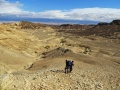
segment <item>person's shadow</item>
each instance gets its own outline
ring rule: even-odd
[[[60,73],[65,73],[65,71],[63,70],[51,70],[51,72]]]

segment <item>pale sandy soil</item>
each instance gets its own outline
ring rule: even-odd
[[[0,25],[0,90],[119,90],[120,88],[120,43],[115,41],[114,39],[109,39],[101,37],[95,36],[87,36],[89,37],[81,36],[75,36],[68,34],[60,33],[56,32],[52,29],[50,27],[42,28],[38,30],[28,30],[30,29],[25,30],[21,29],[18,27],[14,27],[14,23],[12,26],[8,25]],[[66,59],[69,59],[74,60],[74,64],[72,73],[65,74],[64,72],[65,62]]]

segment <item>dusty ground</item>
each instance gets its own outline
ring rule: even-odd
[[[38,29],[21,29],[20,26],[15,26],[14,24],[10,25],[0,25],[0,90],[119,90],[120,88],[120,44],[118,40],[105,38],[98,36],[75,36],[71,34],[65,33],[59,33],[49,27],[42,27]],[[64,72],[65,62],[66,59],[69,59],[74,60],[74,64],[72,73],[65,74]]]

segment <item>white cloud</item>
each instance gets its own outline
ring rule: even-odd
[[[58,10],[54,10],[37,13],[34,13],[34,17],[38,17],[51,18],[55,18],[66,19],[81,20],[87,20],[102,21],[110,21],[114,19],[120,19],[120,9],[106,8],[82,8],[78,9],[74,9],[65,11]]]
[[[12,3],[8,1],[4,0],[0,0],[0,14],[4,13],[3,14],[5,13],[10,14],[15,14],[23,12],[21,11],[23,10],[19,7],[23,5],[21,4],[17,1],[14,3]]]
[[[108,8],[98,8],[94,7],[96,8],[87,8],[77,9],[73,9],[70,11],[68,11],[68,16],[72,18],[79,19],[79,17],[84,20],[86,19],[89,20],[104,21],[109,21],[113,19],[120,19],[120,9]]]
[[[63,11],[61,10],[52,10],[41,12],[32,12],[26,11],[21,9],[21,6],[23,6],[22,4],[18,2],[19,1],[13,3],[5,0],[0,0],[0,15],[13,15],[21,17],[25,17],[38,18],[51,18],[66,19],[81,20],[87,20],[102,21],[110,21],[114,19],[120,19],[120,9],[112,8],[101,8],[97,7],[89,8],[80,8],[68,10]]]

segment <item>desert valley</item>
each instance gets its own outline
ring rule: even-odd
[[[120,20],[114,20],[110,23],[99,23],[96,25],[86,25],[72,24],[52,25],[36,23],[29,22],[25,21],[10,23],[1,23],[0,26],[0,90],[120,90]],[[73,72],[66,74],[64,73],[65,63],[66,58],[74,61]]]

